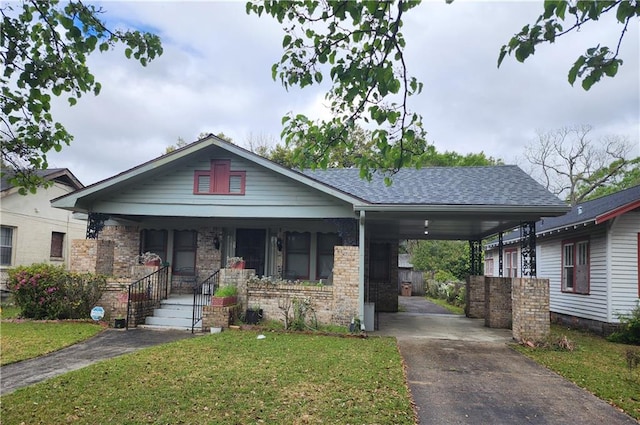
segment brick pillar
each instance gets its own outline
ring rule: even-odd
[[[528,341],[537,342],[542,341],[548,338],[550,334],[549,288],[549,279],[523,278],[513,278],[512,290],[513,310],[513,338],[519,342]]]
[[[113,275],[114,247],[114,242],[109,240],[85,239],[79,239],[71,241],[71,249],[70,270],[74,272],[78,272],[82,273],[87,272],[108,275]]]
[[[467,300],[465,310],[466,316],[470,318],[485,318],[485,280],[484,276],[474,276],[472,275],[467,277],[466,284],[466,296]]]
[[[485,277],[485,327],[496,328],[510,329],[512,325],[512,291],[511,278],[497,277]]]
[[[346,326],[350,323],[352,318],[359,316],[358,305],[359,271],[359,247],[355,246],[336,246],[334,249],[334,267],[333,272],[334,300],[334,314],[333,323],[344,326]]]
[[[235,286],[238,291],[238,302],[244,309],[248,308],[247,285],[248,279],[255,274],[255,270],[251,269],[230,269],[224,268],[220,269],[219,284],[221,286]]]

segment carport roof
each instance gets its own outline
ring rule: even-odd
[[[306,175],[317,181],[363,201],[362,205],[354,205],[355,211],[363,211],[371,233],[379,238],[424,239],[479,240],[499,232],[518,226],[523,222],[537,221],[541,218],[562,215],[570,209],[565,203],[549,192],[521,169],[514,165],[479,167],[435,167],[416,169],[402,169],[393,176],[393,182],[390,186],[384,185],[384,174],[374,174],[372,181],[361,180],[357,169],[336,169],[305,171]]]
[[[388,186],[384,184],[384,174],[375,173],[371,182],[360,178],[358,169],[305,170],[305,175],[372,204],[401,205],[447,205],[542,206],[566,208],[566,204],[548,191],[518,167],[514,165],[467,167],[433,167],[417,169],[402,169],[392,176],[392,184]]]

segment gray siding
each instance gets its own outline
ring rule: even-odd
[[[601,225],[591,229],[590,234],[586,231],[561,233],[558,237],[539,239],[538,244],[539,248],[538,269],[538,277],[550,279],[550,310],[553,312],[601,321],[608,322],[607,249],[606,231],[605,226]],[[590,295],[567,293],[561,292],[561,275],[562,271],[561,248],[563,240],[580,238],[589,235],[590,245]]]
[[[319,191],[241,158],[216,148],[211,155],[203,156],[192,162],[173,169],[170,173],[161,174],[138,185],[123,190],[95,206],[96,210],[113,213],[168,216],[215,217],[318,217],[354,217],[352,205],[329,196]],[[211,159],[231,159],[231,171],[246,171],[246,190],[244,195],[193,195],[194,174],[195,170],[209,170]]]
[[[630,212],[616,218],[611,225],[610,234],[611,265],[610,269],[611,283],[611,322],[619,322],[618,314],[628,314],[638,303],[638,234],[640,230],[640,212]]]

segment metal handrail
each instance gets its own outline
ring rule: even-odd
[[[195,327],[203,318],[203,307],[211,302],[211,297],[219,285],[219,270],[216,271],[200,283],[195,285],[193,289],[193,304],[192,325],[191,332],[194,333]]]
[[[144,321],[146,317],[152,315],[154,309],[159,307],[160,301],[168,297],[169,267],[165,266],[129,285],[128,290],[128,298],[126,328],[128,330],[132,320],[135,327]]]

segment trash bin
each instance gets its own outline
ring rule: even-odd
[[[410,282],[403,282],[401,286],[401,295],[404,296],[411,296],[412,294],[412,283]]]

